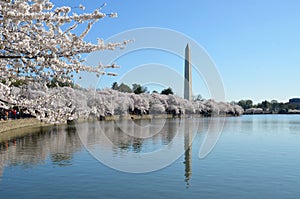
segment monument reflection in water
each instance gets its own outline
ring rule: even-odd
[[[161,120],[163,119],[141,120],[134,121],[132,120],[122,120],[115,122],[107,122],[91,123],[77,124],[76,128],[83,144],[90,153],[98,160],[109,167],[114,169],[131,173],[146,173],[162,169],[170,165],[188,151],[186,155],[191,156],[191,148],[192,141],[197,131],[199,123],[199,119],[183,118],[184,119]],[[187,157],[185,163],[190,164],[191,157]],[[188,174],[186,178],[190,178]]]
[[[201,146],[208,142],[208,135],[216,137],[215,131],[222,123],[220,118],[187,118],[166,120],[161,126],[163,120],[103,122],[82,123],[79,127],[86,130],[80,131],[72,126],[66,127],[62,126],[48,130],[43,130],[24,137],[1,143],[0,156],[1,175],[0,180],[0,198],[146,198],[255,198],[259,195],[263,198],[300,198],[300,172],[300,154],[298,150],[300,141],[300,120],[299,115],[250,115],[239,117],[228,117],[225,122],[221,136],[212,153],[204,159],[200,159]],[[156,154],[164,149],[169,153],[156,156],[152,159],[152,166],[163,162],[175,152],[182,152],[181,156],[162,169],[155,172],[136,174],[121,172],[106,166],[107,162],[98,161],[94,158],[101,154],[122,168],[131,165],[137,165],[136,168],[147,167],[141,160],[148,154]],[[194,130],[196,125],[199,120],[199,130]],[[129,158],[135,163],[124,161]]]
[[[5,171],[5,167],[11,168],[15,166],[20,166],[25,169],[32,168],[36,165],[50,164],[46,160],[49,159],[51,165],[62,167],[72,166],[75,153],[87,149],[94,149],[91,154],[95,151],[113,159],[114,161],[126,156],[130,153],[141,155],[158,151],[162,148],[176,148],[184,154],[184,172],[185,180],[188,186],[192,171],[192,142],[195,135],[198,123],[190,118],[182,118],[184,119],[156,120],[140,120],[136,121],[128,120],[123,120],[116,122],[94,122],[78,124],[85,126],[84,131],[81,127],[80,131],[74,126],[62,126],[45,129],[40,129],[39,132],[23,137],[7,141],[0,144],[0,173],[2,176]],[[159,162],[162,157],[157,157]],[[108,138],[111,143],[107,143]],[[99,127],[102,129],[100,134]]]

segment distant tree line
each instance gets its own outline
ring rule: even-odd
[[[150,93],[150,91],[148,91],[148,88],[139,84],[132,84],[132,87],[128,86],[127,84],[121,83],[120,85],[116,82],[114,82],[111,88],[118,91],[128,93],[140,94],[145,93]],[[173,90],[170,87],[163,90],[162,90],[160,94],[168,95],[170,94],[174,94]],[[159,92],[155,90],[151,93],[157,93]]]
[[[248,100],[241,100],[238,102],[232,102],[240,106],[246,111],[247,109],[254,108],[261,108],[264,112],[275,113],[283,114],[288,113],[288,110],[300,110],[300,105],[295,104],[297,103],[292,103],[286,102],[288,103],[278,102],[277,100],[273,100],[269,101],[265,100],[257,104],[254,104],[252,100],[246,99]]]

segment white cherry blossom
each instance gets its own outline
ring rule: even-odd
[[[33,76],[36,82],[38,79],[44,81],[55,77],[62,81],[70,81],[72,73],[82,71],[94,72],[103,75],[103,66],[94,67],[85,65],[81,55],[87,54],[99,50],[113,50],[117,48],[123,48],[129,41],[105,44],[102,39],[98,39],[98,43],[94,44],[83,40],[95,23],[106,16],[113,17],[117,17],[116,13],[107,14],[101,11],[105,5],[96,9],[90,13],[84,13],[80,10],[85,7],[80,4],[77,10],[67,6],[57,7],[49,0],[37,1],[39,0],[0,0],[0,67],[1,79],[19,78],[21,76],[29,77],[31,81]],[[80,34],[78,26],[87,26]],[[108,75],[116,76],[116,73],[108,73]],[[78,9],[81,13],[75,13]]]

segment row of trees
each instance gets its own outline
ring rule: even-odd
[[[273,100],[269,101],[265,100],[257,104],[254,104],[253,101],[248,99],[249,100],[241,100],[238,102],[232,102],[237,104],[240,106],[245,110],[252,108],[259,108],[266,112],[275,113],[288,113],[288,110],[291,109],[293,110],[298,108],[293,104],[280,102],[276,101],[278,100]]]
[[[133,93],[123,92],[111,89],[99,90],[99,91],[83,89],[76,89],[69,87],[56,87],[52,88],[36,83],[29,84],[27,89],[16,87],[9,87],[0,83],[0,96],[0,100],[5,94],[11,97],[7,99],[12,104],[17,104],[26,114],[30,114],[40,120],[52,123],[59,123],[80,118],[96,117],[97,118],[114,115],[143,114],[171,114],[175,115],[188,114],[200,114],[208,116],[222,114],[239,115],[244,112],[240,106],[222,102],[217,102],[213,100],[195,101],[189,101],[172,94],[167,95],[155,93],[150,94],[146,93],[137,94]]]
[[[117,82],[114,82],[112,85],[111,89],[116,90],[121,92],[130,93],[138,94],[147,93],[151,93],[148,90],[148,88],[139,84],[132,84],[132,85],[131,89],[127,84],[121,83],[119,86]],[[173,90],[170,87],[163,90],[162,90],[160,94],[168,95],[170,94],[174,94]],[[158,93],[155,89],[152,93]]]
[[[36,116],[42,112],[47,113],[48,120],[52,121],[51,117],[57,117],[52,120],[64,120],[69,117],[68,112],[70,106],[66,100],[65,108],[61,107],[58,100],[65,96],[67,100],[69,97],[63,92],[74,87],[73,78],[81,72],[89,72],[98,77],[105,74],[115,76],[115,73],[107,71],[108,68],[117,68],[118,66],[114,64],[108,65],[102,65],[100,61],[98,66],[88,65],[84,58],[90,53],[102,50],[109,50],[122,49],[131,41],[125,40],[120,42],[110,43],[105,43],[103,39],[98,38],[93,42],[84,40],[96,22],[107,17],[117,17],[117,13],[106,13],[103,11],[106,4],[100,5],[95,5],[95,9],[88,12],[84,11],[86,7],[79,5],[74,7],[66,6],[56,6],[49,0],[0,0],[0,108],[6,108],[10,106],[17,106],[27,110],[31,114]],[[40,118],[47,117],[42,115]]]
[[[0,0],[0,107],[16,106],[41,120],[49,122],[60,122],[87,117],[91,115],[100,116],[119,114],[125,114],[131,111],[142,113],[167,113],[171,112],[180,113],[194,113],[231,114],[238,115],[243,112],[239,106],[221,102],[216,102],[212,100],[191,102],[174,95],[171,88],[164,89],[160,94],[147,94],[147,88],[135,83],[131,88],[124,84],[114,84],[112,89],[96,92],[83,89],[75,89],[72,80],[76,74],[83,71],[93,73],[97,76],[105,74],[115,76],[115,73],[104,71],[108,68],[116,68],[116,64],[106,65],[100,64],[96,66],[87,65],[84,58],[89,53],[101,50],[112,50],[124,48],[130,41],[126,40],[121,42],[107,43],[100,39],[93,43],[84,39],[97,21],[106,17],[116,17],[117,13],[103,13],[103,5],[88,13],[83,12],[84,6],[80,5],[76,8],[65,6],[57,7],[49,0]]]

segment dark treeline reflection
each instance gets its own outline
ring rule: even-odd
[[[63,126],[58,127],[48,128],[44,129],[42,127],[39,132],[33,133],[29,135],[4,142],[0,144],[0,165],[5,166],[22,166],[26,168],[29,168],[37,164],[45,164],[45,160],[49,157],[53,164],[61,166],[71,165],[74,152],[81,149],[81,143],[79,138],[74,128]]]
[[[90,147],[96,146],[104,153],[119,154],[123,154],[127,152],[140,153],[144,153],[156,151],[172,142],[176,135],[180,135],[175,139],[181,143],[185,150],[183,163],[184,163],[184,177],[188,187],[191,176],[192,161],[192,140],[195,129],[191,123],[193,120],[183,119],[160,120],[144,120],[134,121],[130,120],[90,122],[66,126],[61,126],[45,129],[41,128],[39,132],[4,142],[0,144],[0,174],[2,174],[4,167],[20,166],[26,168],[31,168],[38,164],[49,164],[46,160],[50,160],[50,165],[61,166],[69,166],[73,164],[73,157],[75,152],[83,150],[83,143]],[[81,125],[85,126],[84,130],[80,129]],[[176,144],[171,147],[178,147]],[[108,139],[111,143],[107,143]]]
[[[150,152],[158,150],[163,146],[161,145],[167,145],[171,142],[181,126],[181,122],[177,120],[168,120],[166,121],[157,119],[159,120],[141,120],[137,121],[127,120],[122,120],[117,122],[117,125],[104,125],[103,131],[106,137],[113,143],[115,152],[119,149],[128,151],[132,151],[137,153],[144,152]]]
[[[184,178],[187,188],[190,186],[190,181],[192,174],[192,142],[196,132],[197,134],[198,127],[201,127],[201,131],[207,130],[208,126],[208,122],[198,118],[196,123],[195,119],[187,118],[181,118],[183,119],[159,120],[140,120],[136,121],[130,120],[125,120],[106,122],[93,123],[80,125],[78,126],[79,134],[86,146],[91,147],[93,151],[97,147],[101,146],[100,149],[108,148],[113,151],[114,154],[124,154],[124,152],[143,153],[154,152],[169,144],[172,147],[181,147],[178,145],[170,143],[176,139],[175,143],[181,142],[184,149],[183,159],[184,169]],[[109,144],[102,139],[105,137],[112,143]],[[180,135],[175,138],[178,133]]]

